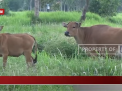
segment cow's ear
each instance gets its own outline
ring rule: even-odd
[[[67,24],[64,22],[62,23],[63,27],[67,27]]]
[[[81,25],[81,23],[77,22],[76,23],[79,28]]]
[[[0,26],[0,32],[3,28],[3,26]]]

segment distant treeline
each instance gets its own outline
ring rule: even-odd
[[[80,11],[80,13],[85,5],[85,0],[39,0],[39,10],[42,11],[47,11],[47,3],[50,7],[50,11]],[[122,10],[122,5],[121,7],[122,0],[90,0],[89,9],[87,9],[91,12],[96,13],[100,15],[111,15],[111,16],[115,14],[117,12],[121,12]],[[6,9],[6,13],[8,10],[15,11],[19,11],[30,10],[34,10],[34,1],[36,0],[0,0],[0,8],[2,8],[2,7]]]

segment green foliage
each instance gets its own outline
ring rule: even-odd
[[[38,61],[35,67],[31,69],[27,69],[26,61],[24,56],[16,57],[8,57],[7,65],[6,70],[2,70],[2,62],[0,65],[0,76],[121,76],[122,74],[122,61],[120,61],[116,59],[103,58],[93,59],[90,57],[85,57],[81,54],[77,56],[77,45],[74,39],[75,38],[67,37],[63,34],[66,30],[66,28],[62,27],[62,21],[66,22],[71,21],[77,21],[81,14],[82,13],[74,12],[46,12],[41,12],[40,16],[44,23],[40,23],[33,26],[29,23],[30,19],[27,15],[27,11],[25,12],[11,12],[12,16],[1,16],[0,19],[0,25],[4,25],[4,27],[1,33],[26,33],[30,34],[35,37],[37,41],[39,48],[40,46],[41,54],[39,51],[38,57]],[[88,12],[86,16],[86,21],[81,25],[84,26],[91,26],[97,24],[106,24],[115,27],[120,27],[122,26],[121,17],[121,13],[116,16],[112,17],[103,18],[96,14]],[[2,87],[0,88],[4,90],[2,91],[8,91],[12,90],[14,89],[12,87],[10,87],[10,90],[7,88]],[[27,90],[28,91],[34,90],[37,87],[33,88],[28,87]],[[17,88],[16,86],[17,91],[21,91],[22,86]],[[115,22],[110,22],[109,18],[110,18]],[[44,91],[48,91],[47,87],[46,89],[45,87]],[[0,60],[2,60],[2,57],[0,57]],[[61,91],[64,91],[63,87]],[[39,88],[39,91],[43,91],[42,89],[40,90]],[[22,91],[24,91],[23,88]],[[51,90],[54,91],[54,89]],[[32,55],[33,57],[33,52]],[[51,89],[50,87],[49,90]]]
[[[19,10],[23,5],[24,0],[9,0],[8,5],[10,10],[15,11]]]
[[[73,21],[78,21],[81,15],[81,12],[67,12],[57,11],[55,12],[40,12],[39,16],[41,23],[47,23],[45,24],[50,23],[48,24],[53,23],[59,23]],[[30,22],[31,24],[34,16],[34,12],[27,11],[23,11],[21,12],[10,12],[10,15],[12,15],[8,17],[6,16],[1,16],[0,19],[1,20],[0,24],[5,25],[13,25],[11,24],[15,25],[19,24],[20,25],[30,25]],[[121,21],[122,21],[121,15],[122,15],[121,13],[117,14],[117,16],[112,17],[108,17],[104,18],[100,16],[97,14],[89,12],[87,12],[86,17],[86,22],[88,23],[83,23],[82,25],[88,26],[92,24],[97,24],[95,23],[100,24],[100,23],[105,24],[109,24],[113,26],[117,26],[111,23],[116,23],[118,24],[116,25],[121,27],[122,23]],[[115,21],[117,22],[114,22]]]
[[[55,0],[40,0],[41,5],[42,9],[45,5],[46,8],[46,4],[48,4],[54,1]]]
[[[49,33],[48,35],[49,35],[49,38],[48,37],[48,36],[45,36],[46,37],[49,39],[46,41],[48,42],[41,42],[40,44],[42,45],[43,43],[44,49],[42,49],[46,51],[44,52],[46,52],[50,55],[57,55],[58,53],[58,55],[63,57],[68,58],[74,57],[76,48],[77,48],[77,44],[75,43],[73,42],[75,41],[71,41],[67,42],[65,39],[64,33],[62,33],[63,35],[59,37],[58,35],[61,35],[57,33],[58,34],[54,33],[53,32],[52,37]],[[64,38],[64,40],[60,40],[63,39]],[[54,35],[55,34],[57,35]]]
[[[9,13],[8,0],[4,0],[3,2],[2,0],[1,7],[1,8],[5,9],[5,15],[8,15]]]
[[[30,19],[30,23],[34,24],[38,23],[42,22],[41,21],[40,17],[37,17],[35,16],[33,11],[29,12],[27,12],[27,17],[31,18]]]
[[[13,26],[20,25],[30,25],[30,20],[27,16],[27,13],[25,12],[21,13],[23,12],[10,12],[10,15],[8,16],[5,15],[0,17],[0,22],[1,20],[0,25],[15,25]]]
[[[58,11],[54,12],[42,12],[40,13],[40,17],[42,21],[42,23],[47,23],[54,22],[58,23],[68,21],[78,21],[80,16],[81,16],[81,13],[75,12],[67,12]]]
[[[91,0],[89,8],[90,13],[91,12],[96,13],[102,16],[114,16],[117,12],[117,10],[120,4],[120,0]]]
[[[58,1],[56,4],[55,2],[52,6],[52,10],[57,11],[58,10],[59,12],[60,8],[60,3]]]

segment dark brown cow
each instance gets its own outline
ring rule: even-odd
[[[83,47],[86,46],[85,47],[89,48],[87,47],[93,47],[91,48],[95,47],[98,48],[107,46],[106,47],[107,50],[102,51],[99,50],[99,52],[102,56],[102,52],[103,54],[107,51],[108,55],[113,56],[117,54],[117,55],[121,55],[121,54],[120,50],[118,46],[120,44],[121,46],[122,42],[122,28],[110,27],[112,26],[104,25],[96,25],[88,27],[80,27],[81,23],[73,22],[69,22],[68,24],[64,23],[63,22],[63,26],[67,28],[67,32],[66,30],[65,35],[70,37],[74,37],[75,39],[78,44],[83,44],[85,45],[84,46],[81,46]],[[86,52],[92,56],[95,56],[99,54],[95,51],[97,50],[90,50]],[[111,46],[111,48],[112,48],[114,49],[109,50]],[[88,45],[87,45],[84,44],[90,44]],[[94,45],[91,44],[96,44]],[[106,44],[111,44],[109,45]]]
[[[5,33],[1,33],[0,36],[0,54],[3,58],[3,67],[5,67],[7,62],[7,58],[8,56],[19,57],[20,55],[24,55],[26,59],[26,64],[27,62],[28,67],[34,65],[37,61],[37,45],[36,41],[34,37],[30,35],[25,33],[21,34],[13,34]],[[33,59],[32,55],[31,57],[32,50],[34,45],[35,45],[35,59]],[[0,26],[0,31],[2,30],[3,26]]]

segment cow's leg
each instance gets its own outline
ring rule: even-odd
[[[7,49],[3,47],[2,49],[3,53],[2,55],[3,57],[3,68],[5,68],[7,62],[8,54],[8,50]]]
[[[8,54],[4,54],[3,57],[3,68],[5,68],[7,61]]]
[[[31,54],[31,51],[25,51],[24,53],[26,60],[26,61],[28,68],[31,66],[33,66],[33,62]]]

